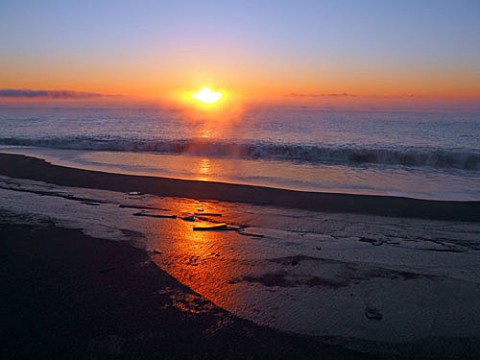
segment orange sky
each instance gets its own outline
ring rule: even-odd
[[[480,27],[476,14],[480,13],[480,3],[450,4],[438,1],[427,4],[387,4],[375,1],[361,6],[353,1],[347,1],[348,6],[302,1],[297,6],[281,1],[276,5],[260,0],[257,5],[232,2],[228,5],[208,0],[201,7],[197,2],[185,1],[166,5],[147,3],[140,6],[135,2],[118,3],[107,1],[101,4],[87,1],[83,4],[66,3],[44,6],[32,1],[28,6],[8,1],[0,6],[0,89],[67,90],[126,95],[139,98],[169,99],[172,94],[205,86],[227,89],[238,96],[258,100],[286,99],[320,100],[325,95],[346,93],[358,97],[403,97],[412,95],[419,98],[480,99]]]

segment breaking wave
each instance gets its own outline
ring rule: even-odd
[[[215,157],[267,160],[279,160],[303,163],[332,164],[349,165],[374,164],[393,166],[448,168],[474,171],[480,170],[480,152],[470,151],[437,149],[425,147],[411,148],[395,148],[353,145],[336,146],[328,145],[279,144],[267,142],[258,142],[240,143],[221,141],[180,140],[137,140],[115,139],[97,139],[82,137],[70,137],[68,138],[34,139],[0,138],[0,144],[7,145],[46,147],[51,148],[85,150],[121,151],[136,152],[150,152],[166,154],[184,154]]]

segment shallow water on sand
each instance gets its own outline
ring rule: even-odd
[[[407,168],[353,167],[338,165],[312,165],[282,161],[260,160],[227,159],[185,155],[171,155],[148,153],[71,150],[8,146],[0,146],[0,152],[19,154],[38,157],[55,164],[78,168],[118,173],[206,181],[215,181],[255,185],[306,191],[393,196],[435,200],[480,201],[480,177],[475,173],[460,173],[440,170]]]

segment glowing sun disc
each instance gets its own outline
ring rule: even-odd
[[[223,94],[220,92],[215,92],[211,90],[208,88],[202,88],[202,89],[195,93],[190,95],[192,98],[201,102],[208,104],[214,103],[218,101],[222,98]]]

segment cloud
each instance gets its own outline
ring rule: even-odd
[[[119,95],[107,95],[98,93],[88,92],[81,92],[65,90],[42,90],[20,89],[0,89],[0,98],[37,98],[60,99],[87,99],[107,97],[117,96]]]
[[[356,95],[343,92],[345,93],[291,93],[286,96],[293,97],[308,97],[312,98],[327,97],[356,97]]]

